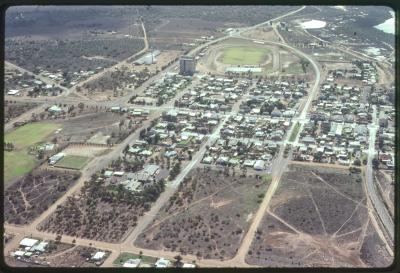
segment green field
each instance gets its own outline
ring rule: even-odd
[[[304,72],[300,63],[291,63],[288,67],[284,69],[283,73],[290,74],[296,74],[294,75],[300,74],[304,74]],[[310,70],[311,69],[307,67],[306,69],[306,73],[308,73]]]
[[[57,167],[63,168],[80,170],[81,169],[87,164],[90,159],[89,157],[72,155],[66,155],[66,156],[58,161],[54,166]]]
[[[235,47],[230,47],[225,49],[222,56],[222,63],[226,64],[237,65],[254,65],[261,64],[265,59],[270,50],[266,48],[253,47],[247,46],[239,46]]]
[[[122,252],[118,257],[113,263],[113,264],[118,265],[123,265],[127,260],[131,259],[135,259],[139,258],[139,255],[134,254],[125,252]],[[152,264],[154,264],[157,260],[157,258],[143,255],[141,255],[141,263]]]
[[[20,127],[13,131],[5,134],[4,142],[10,142],[14,144],[15,150],[10,152],[4,151],[4,174],[5,186],[15,178],[31,171],[35,166],[37,162],[34,156],[28,154],[29,147],[34,144],[42,141],[60,126],[59,124],[51,123],[31,123]]]
[[[292,142],[295,140],[300,129],[300,124],[298,123],[296,123],[295,127],[294,127],[292,132],[289,138],[289,141]]]

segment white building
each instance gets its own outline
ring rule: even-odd
[[[123,265],[123,267],[130,268],[136,268],[140,265],[141,259],[130,259],[126,261]]]
[[[93,255],[92,260],[98,261],[103,259],[106,254],[107,253],[99,251],[97,252]]]
[[[256,162],[254,164],[253,168],[258,171],[266,170],[265,169],[265,162],[262,160],[256,160]]]
[[[52,165],[56,164],[58,161],[62,159],[65,155],[64,153],[60,153],[56,154],[49,158],[49,164]]]
[[[39,242],[37,239],[27,238],[25,238],[20,241],[19,245],[24,248],[29,247],[29,248],[33,246]]]
[[[169,266],[170,265],[170,261],[166,259],[162,258],[161,258],[157,260],[155,264],[155,267],[158,268],[165,268]]]
[[[17,95],[19,92],[19,90],[9,90],[7,93],[7,95]]]

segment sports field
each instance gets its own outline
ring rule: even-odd
[[[28,154],[29,147],[34,144],[42,141],[60,126],[59,124],[51,123],[29,123],[9,133],[5,134],[4,142],[11,143],[14,145],[15,149],[10,152],[4,151],[4,175],[5,187],[15,178],[31,171],[35,166],[37,161],[33,155]]]
[[[54,166],[56,167],[72,169],[80,170],[81,169],[85,166],[90,159],[89,157],[73,155],[66,155],[66,156],[57,162]]]
[[[255,65],[263,63],[267,55],[270,51],[269,49],[265,48],[245,46],[239,46],[235,47],[231,47],[224,49],[221,62],[225,64],[238,65]]]

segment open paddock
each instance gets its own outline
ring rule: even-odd
[[[80,176],[79,172],[47,170],[45,169],[41,170],[35,170],[17,181],[5,190],[4,213],[5,222],[12,224],[28,224],[44,211],[68,190],[77,180]]]
[[[372,250],[369,245],[365,246],[367,228],[372,237],[376,232],[370,222],[365,192],[360,174],[353,174],[348,169],[330,168],[324,168],[317,166],[306,166],[302,164],[291,164],[283,175],[279,186],[270,203],[270,207],[264,216],[246,258],[247,262],[252,265],[272,267],[362,267],[389,265],[388,254],[382,246],[382,242],[377,235],[373,238],[380,246],[381,256],[364,255],[360,249],[367,248],[364,252]]]
[[[224,170],[214,170],[206,167],[193,170],[187,179],[180,185],[178,190],[161,210],[154,220],[139,236],[135,242],[136,246],[158,250],[164,249],[172,251],[178,251],[184,254],[193,254],[200,258],[225,260],[234,256],[245,234],[270,182],[271,180],[253,176],[243,177],[228,168]]]

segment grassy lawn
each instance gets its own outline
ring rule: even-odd
[[[135,254],[124,252],[123,251],[113,263],[115,265],[120,265],[122,266],[127,260],[132,259],[136,259],[140,256]],[[152,264],[154,264],[157,260],[157,258],[148,256],[142,255],[140,259],[141,259],[141,263]]]
[[[289,138],[290,143],[291,142],[295,140],[300,128],[300,124],[298,123],[297,122]]]
[[[272,175],[270,174],[265,174],[262,178],[264,182],[268,182],[268,183],[272,181]]]
[[[28,154],[28,151],[24,149],[24,150],[8,152],[6,150],[4,153],[4,172],[5,186],[7,186],[14,178],[22,175],[28,172],[33,169],[36,164],[36,160],[33,156]]]
[[[241,65],[252,65],[261,64],[270,50],[265,48],[251,47],[242,46],[240,47],[232,47],[225,49],[222,57],[222,61],[224,64]]]
[[[5,186],[7,187],[10,182],[15,178],[31,171],[35,166],[37,162],[34,156],[28,154],[30,146],[38,142],[41,142],[60,126],[59,124],[51,123],[30,123],[18,128],[10,133],[5,134],[4,141],[13,143],[15,147],[15,150],[10,152],[4,152],[4,174]]]
[[[54,166],[64,168],[72,169],[76,169],[78,170],[83,168],[87,163],[90,159],[89,157],[72,155],[66,155],[66,156],[57,162]]]
[[[25,148],[43,140],[46,137],[61,126],[54,123],[29,123],[5,135],[5,142],[11,142],[18,148]]]

